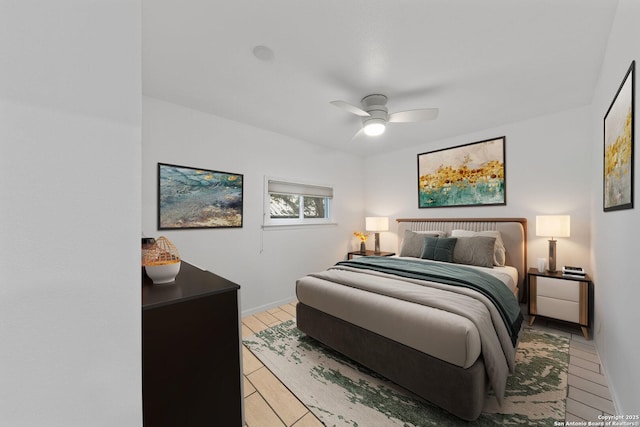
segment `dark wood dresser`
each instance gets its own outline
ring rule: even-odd
[[[142,303],[142,385],[144,427],[242,426],[242,409],[239,317],[238,312],[238,285],[210,272],[202,270],[183,261],[175,283],[155,286],[143,273]]]

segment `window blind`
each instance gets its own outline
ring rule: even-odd
[[[322,197],[333,198],[333,188],[329,187],[320,186],[273,180],[268,180],[268,193],[299,195],[313,197]]]

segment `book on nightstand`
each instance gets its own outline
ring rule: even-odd
[[[563,276],[571,277],[584,278],[586,274],[583,268],[581,267],[569,266],[565,266],[562,268],[562,272]]]

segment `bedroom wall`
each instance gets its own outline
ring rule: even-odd
[[[352,235],[353,231],[364,228],[363,204],[364,200],[362,159],[212,115],[193,110],[152,98],[143,97],[142,230],[148,236],[166,235],[176,245],[185,260],[235,282],[241,286],[241,299],[243,315],[263,310],[290,300],[295,297],[294,280],[310,272],[321,270],[344,258],[347,251],[355,248],[356,243]],[[244,222],[242,228],[194,230],[157,230],[157,166],[159,162],[244,174]],[[336,225],[289,229],[262,230],[264,175],[302,180],[306,182],[333,185]]]
[[[535,216],[543,214],[571,214],[571,238],[558,238],[558,265],[580,265],[590,270],[590,185],[593,172],[586,165],[591,165],[590,134],[590,107],[575,109],[485,130],[366,159],[365,163],[366,203],[366,215],[382,215],[391,217],[390,232],[381,234],[381,245],[384,250],[397,250],[397,242],[395,218],[428,217],[526,217],[528,221],[528,264],[534,267],[536,258],[548,256],[548,239],[535,236]],[[417,172],[417,154],[501,136],[506,136],[506,206],[498,206],[418,209]],[[429,132],[427,123],[424,131]]]
[[[31,0],[2,2],[0,17],[0,269],[2,276],[0,298],[0,426],[98,427],[103,426],[141,426],[140,273],[140,116],[141,112],[140,51],[140,1]]]
[[[639,130],[638,75],[640,68],[640,46],[637,42],[640,38],[640,3],[633,0],[620,0],[593,100],[593,115],[590,121],[593,158],[590,166],[592,181],[592,260],[595,290],[596,333],[595,337],[600,356],[609,379],[610,389],[619,414],[640,414],[640,367],[636,359],[640,351],[640,342],[637,338],[636,328],[640,323],[640,289],[638,285],[637,264],[640,251],[640,209],[637,191],[640,187],[638,168],[638,145]],[[632,60],[636,60],[635,117],[635,183],[634,209],[603,213],[602,203],[603,145],[603,119],[613,99]]]

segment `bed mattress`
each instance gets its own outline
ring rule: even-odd
[[[302,303],[331,315],[457,366],[464,368],[470,367],[480,356],[482,347],[478,329],[471,320],[454,313],[377,293],[366,291],[310,275],[297,280],[297,299]],[[382,287],[402,288],[408,296],[425,292],[432,293],[433,298],[445,298],[446,289],[431,289],[425,290],[423,286],[390,277],[378,277],[372,276],[370,280],[379,281],[378,285]],[[500,269],[486,269],[493,275],[501,279],[510,290],[515,290],[518,274],[509,268]]]

